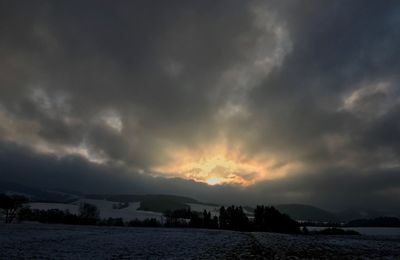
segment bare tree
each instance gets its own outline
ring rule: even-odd
[[[26,197],[18,195],[16,195],[8,196],[4,194],[0,194],[0,208],[5,216],[5,223],[11,223],[15,218],[19,209],[22,208],[23,204],[29,201]]]
[[[79,216],[83,224],[95,224],[99,219],[100,213],[96,205],[91,204],[84,202],[80,204],[79,211]]]

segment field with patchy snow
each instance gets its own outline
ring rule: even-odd
[[[37,202],[29,203],[30,209],[36,209],[45,210],[52,209],[69,210],[71,213],[76,214],[78,213],[80,203],[85,202],[96,205],[100,212],[100,218],[122,218],[126,221],[137,219],[142,220],[147,219],[154,218],[162,222],[163,214],[158,212],[145,211],[139,210],[140,202],[131,202],[127,208],[117,209],[112,206],[118,203],[106,200],[82,199],[68,204],[58,203],[41,203]]]
[[[100,212],[100,218],[105,219],[110,218],[121,218],[125,221],[128,221],[136,219],[142,220],[147,219],[154,218],[163,223],[164,219],[163,214],[159,212],[155,212],[149,211],[137,210],[140,206],[140,202],[130,202],[128,207],[119,209],[114,207],[114,205],[119,203],[106,200],[88,199],[80,199],[71,203],[50,203],[34,202],[28,203],[31,209],[47,210],[52,209],[67,210],[71,213],[78,214],[79,207],[80,203],[85,202],[96,205]],[[211,212],[212,216],[219,216],[219,206],[214,206],[201,204],[191,203],[186,204],[194,211],[203,212],[204,209]]]
[[[363,235],[359,236],[311,235],[293,235],[255,232],[252,235],[266,253],[274,259],[363,259],[400,259],[400,236],[369,236]]]
[[[0,259],[142,259],[311,259],[397,259],[400,255],[400,237],[396,236],[377,237],[373,236],[318,236],[290,235],[266,233],[248,233],[218,230],[190,229],[155,228],[105,227],[34,224],[0,224]]]
[[[104,227],[34,224],[16,224],[6,225],[2,224],[0,228],[0,259],[24,259],[28,258],[43,259],[160,259],[204,259],[229,258],[234,255],[238,256],[242,253],[251,254],[252,250],[252,245],[248,235],[231,231],[226,231],[190,229],[154,228]]]

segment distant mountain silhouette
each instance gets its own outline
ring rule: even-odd
[[[367,219],[361,219],[353,220],[348,223],[347,222],[347,226],[352,227],[400,227],[400,219],[395,217],[377,217],[379,218]]]
[[[349,209],[339,212],[338,215],[342,220],[347,222],[348,221],[359,219],[368,219],[380,217],[384,216],[393,217],[400,217],[400,208],[398,209],[384,210],[374,210],[362,208],[352,208],[354,209]]]
[[[194,199],[187,197],[172,195],[153,194],[149,195],[122,194],[119,195],[107,194],[91,194],[84,197],[91,199],[100,199],[107,200],[115,202],[140,202],[139,210],[151,211],[158,212],[164,212],[168,210],[172,210],[188,208],[187,203],[191,203],[204,204]]]
[[[43,202],[52,202],[67,203],[75,200],[79,198],[80,196],[78,193],[66,191],[46,190],[38,188],[32,187],[27,186],[16,183],[10,182],[0,182],[0,193],[11,194],[15,194],[22,195],[28,198],[32,201]]]
[[[339,221],[339,219],[337,215],[331,212],[313,206],[301,204],[281,204],[279,205],[274,205],[275,208],[279,210],[279,211],[288,215],[294,219],[298,220],[307,221],[318,221],[335,222]]]
[[[68,203],[82,198],[104,200],[116,202],[140,202],[140,210],[159,212],[163,213],[168,210],[172,210],[187,208],[189,203],[200,204],[218,207],[223,205],[212,203],[205,203],[189,197],[173,195],[157,194],[149,194],[145,195],[137,194],[93,194],[85,195],[75,191],[66,191],[43,189],[19,184],[11,182],[0,182],[0,193],[15,194],[26,196],[32,201],[37,202],[47,202]],[[346,222],[357,219],[369,218],[373,218],[385,216],[400,217],[400,209],[388,210],[354,209],[349,209],[335,213],[316,207],[310,205],[298,204],[279,204],[273,206],[279,211],[288,215],[295,220],[331,222]],[[253,214],[254,208],[243,205],[243,208],[249,216]]]

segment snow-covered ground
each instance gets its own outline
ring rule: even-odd
[[[76,214],[78,213],[80,203],[85,202],[96,205],[100,211],[100,217],[103,218],[122,218],[126,221],[137,219],[141,220],[146,219],[155,218],[162,222],[163,214],[158,212],[144,211],[138,209],[140,206],[140,202],[131,202],[127,208],[117,209],[112,206],[119,203],[106,200],[85,199],[81,199],[74,202],[68,204],[58,203],[41,203],[37,202],[29,203],[30,209],[36,209],[45,210],[52,209],[69,210],[71,213]],[[188,203],[192,211],[204,212],[202,210],[206,210],[211,212],[212,216],[219,216],[219,206],[214,206],[202,204],[192,203]]]
[[[252,234],[259,243],[263,250],[271,259],[400,259],[400,236],[367,236],[363,235],[359,236],[311,235],[293,235],[255,232]]]
[[[63,211],[67,210],[71,212],[69,213],[77,214],[78,212],[78,206],[73,204],[57,203],[46,203],[35,202],[31,203],[28,203],[31,209],[47,210],[52,209],[58,209]]]
[[[245,253],[251,256],[251,249],[252,245],[248,235],[231,231],[225,231],[193,229],[151,228],[109,227],[81,226],[34,224],[14,224],[8,225],[0,224],[0,259],[130,259],[221,259],[232,258],[233,254],[237,256]]]
[[[82,199],[69,204],[55,203],[29,203],[31,209],[38,209],[45,210],[52,209],[69,210],[71,213],[76,214],[78,213],[80,203],[85,202],[96,205],[99,209],[101,218],[110,218],[108,217],[117,218],[122,218],[126,221],[137,219],[141,220],[146,219],[155,218],[162,221],[162,213],[146,211],[136,210],[140,207],[140,202],[129,203],[129,206],[125,208],[119,209],[114,208],[113,205],[118,204],[117,202],[113,202],[105,200]]]
[[[400,237],[392,236],[333,236],[311,235],[291,235],[255,232],[249,233],[219,230],[191,229],[157,228],[106,227],[38,224],[0,224],[0,259],[399,259],[400,253]]]

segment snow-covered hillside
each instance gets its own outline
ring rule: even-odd
[[[118,204],[118,203],[105,200],[81,199],[74,202],[66,204],[60,203],[39,203],[35,202],[33,203],[29,203],[31,209],[39,209],[44,210],[53,209],[68,210],[74,214],[78,213],[79,205],[84,202],[92,204],[97,206],[100,211],[100,218],[122,218],[126,221],[137,219],[141,220],[146,219],[155,218],[162,221],[162,213],[154,212],[147,211],[137,210],[140,206],[140,202],[129,203],[128,207],[120,209],[115,208],[114,205]]]
[[[128,207],[118,209],[114,207],[119,203],[106,200],[86,199],[80,199],[76,201],[69,203],[47,203],[35,202],[29,203],[31,209],[36,209],[45,210],[52,209],[67,210],[73,214],[77,214],[79,209],[79,205],[84,202],[92,204],[97,206],[100,211],[100,218],[122,218],[126,221],[137,219],[142,220],[146,219],[155,218],[162,222],[163,220],[163,213],[157,212],[138,210],[140,206],[140,202],[131,202]],[[192,211],[202,212],[205,210],[210,212],[212,216],[219,216],[219,210],[220,206],[215,205],[211,205],[196,203],[185,203],[190,207]],[[245,211],[246,214],[252,214],[249,212]]]

